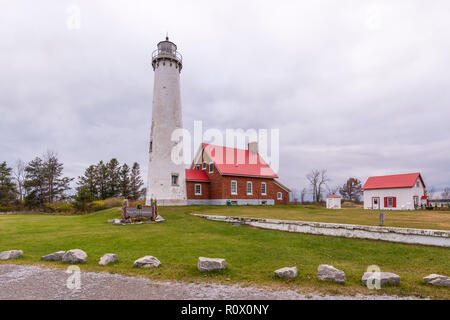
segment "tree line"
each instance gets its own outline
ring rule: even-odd
[[[76,209],[86,210],[88,202],[98,201],[116,197],[122,197],[131,200],[139,200],[144,196],[145,191],[140,173],[140,165],[135,161],[131,167],[125,163],[121,165],[115,157],[107,162],[102,161],[85,169],[84,174],[78,177],[75,190],[71,189],[71,183],[74,179],[63,175],[64,164],[59,161],[56,152],[48,151],[40,157],[37,157],[27,163],[18,160],[12,168],[4,161],[0,163],[0,211],[6,211],[26,209],[43,209],[50,204],[59,202],[70,203]]]
[[[325,197],[332,194],[340,194],[343,199],[356,202],[359,202],[363,193],[361,181],[353,177],[348,178],[346,182],[341,186],[334,186],[330,185],[331,180],[328,176],[327,169],[313,169],[305,176],[309,186],[301,189],[300,191],[296,190],[294,197],[295,202],[299,202],[303,203],[306,202],[306,197],[309,192],[311,195],[311,201],[316,203],[323,202]]]

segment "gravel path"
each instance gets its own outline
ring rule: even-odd
[[[0,299],[43,299],[47,300],[84,299],[127,299],[164,300],[180,299],[197,300],[205,299],[218,300],[236,299],[241,300],[253,299],[264,300],[276,300],[280,299],[287,300],[293,299],[297,300],[338,299],[350,300],[361,299],[373,300],[384,299],[414,299],[413,297],[379,296],[366,296],[362,295],[350,296],[323,296],[315,294],[307,295],[297,293],[291,290],[273,291],[252,287],[241,287],[237,285],[226,285],[202,283],[170,282],[152,281],[146,278],[125,276],[116,274],[87,272],[80,272],[80,289],[69,289],[66,285],[67,279],[74,275],[63,270],[32,266],[7,264],[9,265],[0,265]]]

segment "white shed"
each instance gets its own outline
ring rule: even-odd
[[[404,174],[369,177],[364,186],[363,185],[364,195],[364,209],[371,209],[376,210],[380,209],[397,210],[410,210],[419,209],[424,198],[426,202],[425,191],[425,185],[420,173],[412,173],[408,174]]]
[[[326,207],[330,209],[340,209],[341,207],[341,197],[335,194],[330,194],[332,195],[328,195],[326,201]]]

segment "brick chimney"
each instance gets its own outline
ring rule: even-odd
[[[252,142],[251,141],[248,145],[248,150],[253,153],[256,154],[258,154],[258,142],[256,141]]]

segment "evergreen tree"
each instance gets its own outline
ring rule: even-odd
[[[132,167],[130,178],[130,200],[137,200],[143,195],[142,191],[143,181],[141,177],[140,176],[140,168],[139,163],[135,162]]]
[[[95,170],[95,182],[98,192],[98,199],[103,200],[107,198],[108,196],[108,185],[107,187],[108,179],[108,174],[107,169],[103,161],[101,161],[96,165]]]
[[[89,191],[92,196],[93,199],[99,199],[99,192],[97,182],[97,178],[96,174],[97,174],[95,165],[91,165],[85,170],[84,175],[79,177],[78,183],[79,187],[84,187]]]
[[[107,176],[107,197],[115,197],[119,196],[120,190],[120,178],[119,174],[120,170],[119,161],[118,163],[117,159],[113,158],[106,164]]]
[[[47,152],[44,156],[44,160],[38,157],[37,157],[26,166],[25,171],[25,177],[24,186],[27,195],[25,199],[25,204],[32,207],[41,206],[46,202],[51,203],[55,201],[67,199],[66,191],[70,189],[70,183],[74,178],[62,177],[63,164],[59,162],[55,153],[51,152]]]
[[[12,168],[8,167],[6,162],[2,162],[4,163],[0,163],[0,212],[2,209],[2,207],[7,209],[12,202],[16,199],[16,191],[12,176],[11,177]]]
[[[43,163],[41,158],[37,157],[35,159],[29,162],[25,169],[25,176],[24,187],[26,191],[25,204],[30,207],[42,206],[45,202],[44,182],[43,171]]]
[[[131,192],[130,170],[129,166],[125,163],[126,164],[123,164],[120,170],[119,176],[120,182],[120,195],[126,199],[130,198]]]
[[[84,186],[81,186],[77,188],[77,193],[74,197],[74,207],[79,210],[82,211],[87,211],[88,207],[88,203],[93,201],[94,197],[91,191],[88,187]]]
[[[42,168],[43,172],[44,180],[45,192],[46,196],[45,198],[46,202],[51,203],[55,201],[67,199],[66,191],[70,189],[70,183],[74,178],[62,177],[63,168],[63,164],[58,161],[56,153],[50,151],[45,154]]]

